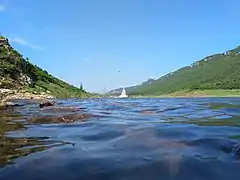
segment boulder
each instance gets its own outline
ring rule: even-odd
[[[55,101],[46,100],[48,101],[44,101],[38,105],[40,106],[38,107],[42,108],[46,107],[53,106],[55,105]]]

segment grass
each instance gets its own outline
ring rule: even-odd
[[[169,94],[155,95],[139,96],[133,96],[131,97],[138,98],[155,98],[160,97],[158,98],[165,97],[240,97],[240,90],[193,90],[195,91],[187,90],[181,90],[183,91],[179,91]]]

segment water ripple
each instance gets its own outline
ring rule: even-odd
[[[202,179],[207,180],[239,180],[240,174],[240,98],[168,98],[156,99],[152,98],[146,99],[99,99],[80,99],[56,100],[58,106],[39,110],[37,102],[31,101],[20,101],[24,106],[13,109],[13,111],[1,112],[0,119],[0,179],[39,179],[49,179],[53,177],[59,179],[69,179],[140,180],[171,179],[183,180],[187,179],[196,180]]]

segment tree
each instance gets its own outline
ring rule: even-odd
[[[83,86],[81,82],[80,85],[80,90],[83,90]]]

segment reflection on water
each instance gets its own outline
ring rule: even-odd
[[[57,100],[59,106],[43,109],[39,109],[36,103],[28,101],[20,101],[23,106],[7,111],[0,110],[0,179],[43,179],[49,179],[53,177],[59,179],[105,179],[122,180],[181,179],[199,180],[204,179],[211,180],[215,179],[222,180],[238,180],[240,176],[240,98],[185,98],[172,99],[94,99],[72,100]]]
[[[11,137],[5,136],[7,132],[12,131],[22,130],[23,131],[27,129],[24,125],[24,123],[20,120],[24,118],[24,117],[19,114],[15,114],[14,112],[2,111],[0,117],[0,167],[4,166],[8,163],[12,163],[12,159],[13,160],[20,157],[25,156],[38,151],[42,151],[55,146],[66,144],[65,142],[53,140],[47,140],[50,138],[46,137]]]

